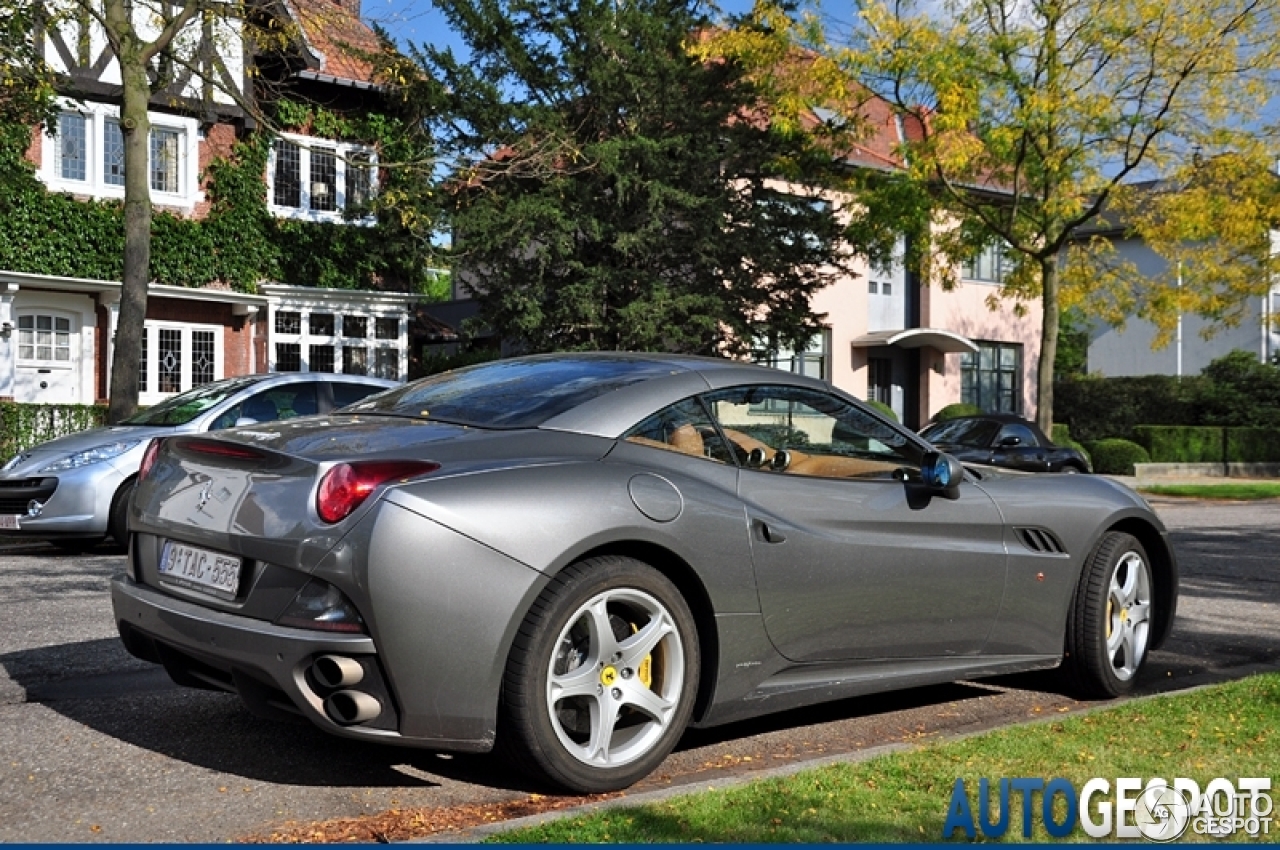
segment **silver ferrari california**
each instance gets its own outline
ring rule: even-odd
[[[179,684],[235,691],[255,712],[300,714],[335,735],[449,751],[501,750],[535,776],[565,788],[593,792],[626,787],[656,768],[689,725],[706,726],[853,695],[1061,665],[1079,691],[1104,696],[1128,692],[1173,623],[1177,593],[1176,561],[1162,524],[1139,495],[1100,476],[1040,476],[961,464],[849,397],[815,380],[737,362],[672,355],[580,354],[516,358],[458,370],[378,394],[337,413],[154,441],[147,451],[131,511],[128,573],[113,582],[115,619],[128,650],[163,666]]]

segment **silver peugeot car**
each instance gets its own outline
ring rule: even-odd
[[[109,535],[119,542],[126,541],[126,509],[146,446],[153,437],[192,433],[331,411],[397,385],[395,381],[361,376],[318,373],[274,373],[232,378],[206,384],[168,399],[115,426],[93,429],[48,441],[21,452],[0,467],[0,533],[51,541],[63,548],[75,550],[94,546]]]
[[[1138,494],[1101,476],[1047,476],[963,465],[830,385],[785,372],[723,360],[656,354],[562,354],[497,361],[439,375],[375,396],[335,414],[156,440],[147,449],[129,519],[132,538],[126,572],[112,583],[115,619],[128,651],[163,666],[179,684],[236,692],[257,713],[301,715],[329,732],[362,740],[456,751],[502,750],[517,764],[548,783],[584,792],[624,788],[657,767],[689,725],[710,726],[774,711],[891,689],[1061,665],[1079,692],[1107,696],[1130,691],[1174,622],[1178,582],[1175,555],[1160,520]]]

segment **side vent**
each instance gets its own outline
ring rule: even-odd
[[[1036,528],[1016,528],[1015,532],[1019,539],[1028,549],[1039,554],[1060,555],[1066,554],[1065,548],[1054,534],[1044,529]]]

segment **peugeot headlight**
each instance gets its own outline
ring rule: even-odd
[[[72,454],[45,466],[38,471],[42,473],[52,473],[81,467],[118,457],[138,445],[142,441],[136,440],[114,442]]]
[[[30,456],[25,453],[19,453],[10,459],[0,468],[0,472],[7,471],[13,468]]]

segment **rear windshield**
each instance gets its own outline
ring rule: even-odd
[[[534,427],[587,401],[626,386],[680,370],[670,364],[619,357],[600,356],[587,358],[525,358],[490,362],[432,376],[346,408],[347,413],[369,412],[402,415],[493,428]]]

